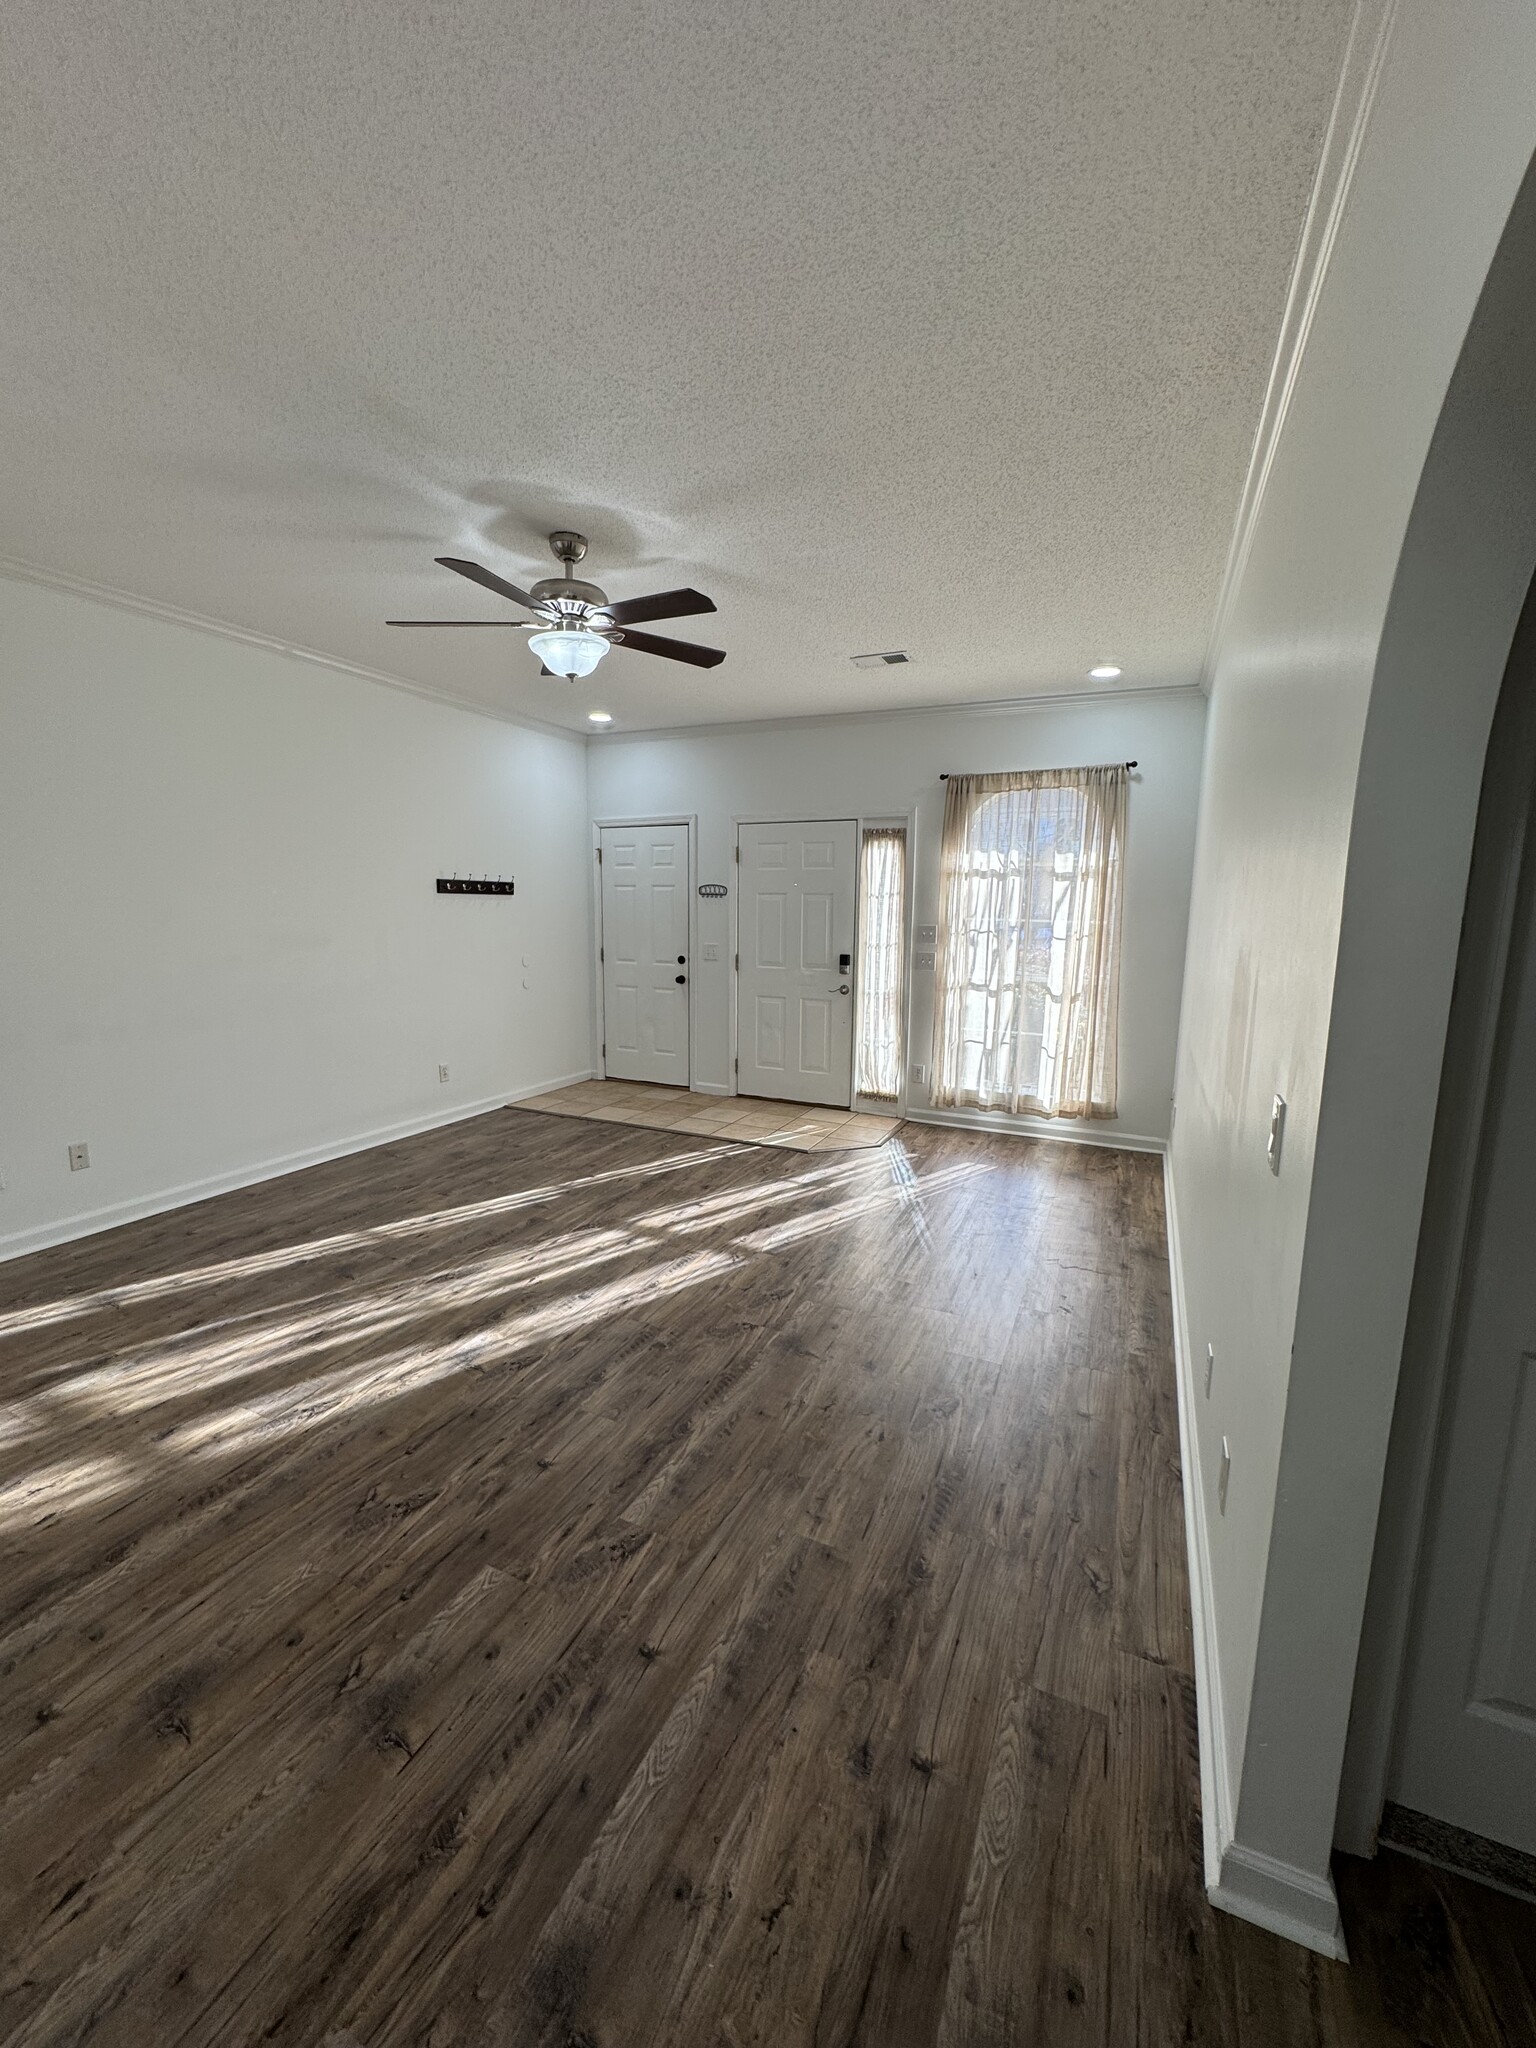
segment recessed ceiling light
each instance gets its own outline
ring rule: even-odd
[[[1103,663],[1090,668],[1089,675],[1092,680],[1109,681],[1118,679],[1123,672],[1119,666],[1108,663]]]
[[[588,721],[598,726],[605,726],[612,723],[612,714],[605,711],[594,710],[588,713]]]

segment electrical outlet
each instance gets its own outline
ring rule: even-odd
[[[437,1071],[439,1083],[448,1083],[450,1076],[450,1070],[448,1065],[439,1063]]]
[[[935,966],[935,955],[931,952],[916,952],[913,958],[914,969],[933,970]]]
[[[912,1084],[920,1086],[926,1083],[926,1065],[919,1063],[910,1063],[909,1068],[909,1079]]]
[[[1207,1348],[1207,1360],[1205,1376],[1205,1393],[1207,1398],[1211,1395],[1214,1366],[1214,1346],[1208,1343]]]
[[[1231,1454],[1228,1440],[1225,1435],[1221,1438],[1222,1451],[1218,1487],[1218,1503],[1220,1513],[1224,1516],[1226,1511],[1231,1468]]]
[[[919,946],[932,946],[936,944],[936,925],[921,925],[916,928],[915,943]]]
[[[68,1145],[68,1162],[71,1171],[86,1170],[90,1165],[89,1146],[85,1143],[76,1143]]]
[[[1278,1176],[1281,1169],[1281,1157],[1287,1105],[1284,1098],[1277,1093],[1273,1099],[1267,1147],[1267,1161],[1272,1174]]]

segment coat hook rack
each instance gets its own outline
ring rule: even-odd
[[[461,894],[511,896],[516,892],[514,879],[485,876],[479,878],[455,876],[446,878],[439,876],[436,881],[436,891],[440,894]]]

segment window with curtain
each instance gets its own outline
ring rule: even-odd
[[[1123,848],[1127,815],[1128,771],[1118,766],[951,778],[947,782],[941,861],[941,915],[936,980],[933,1103],[1048,1116],[1100,1119],[1116,1115],[1118,1003]]]
[[[859,1096],[887,1100],[899,1098],[902,1078],[903,946],[906,834],[899,828],[871,827],[863,835],[860,866],[860,966],[856,1034],[855,1087]]]

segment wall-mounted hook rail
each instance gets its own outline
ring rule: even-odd
[[[436,890],[438,894],[472,894],[479,895],[512,896],[515,892],[515,880],[489,877],[473,878],[461,878],[456,875],[450,878],[437,877]]]

